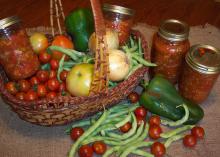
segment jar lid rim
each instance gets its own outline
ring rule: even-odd
[[[21,21],[19,17],[17,16],[11,16],[0,20],[0,29],[4,29],[9,26],[19,22]]]
[[[110,11],[122,14],[130,15],[134,15],[135,13],[136,12],[132,9],[116,5],[115,5],[104,3],[103,6],[103,10],[108,11]]]

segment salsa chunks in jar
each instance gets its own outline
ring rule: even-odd
[[[217,49],[209,45],[203,45],[199,44],[201,45],[195,45],[190,49],[185,58],[185,63],[182,74],[181,75],[178,86],[179,88],[180,94],[187,99],[192,101],[196,103],[202,103],[208,96],[211,90],[219,75],[220,71],[220,50]]]
[[[158,65],[150,70],[153,77],[156,74],[161,74],[171,82],[174,84],[178,82],[179,75],[180,75],[185,55],[189,49],[190,48],[190,44],[188,38],[189,32],[189,28],[187,24],[178,20],[170,19],[162,22],[157,33],[154,34],[153,38],[152,53],[151,51],[152,58],[152,62],[153,62]]]
[[[13,16],[0,20],[0,62],[9,78],[13,80],[25,79],[25,78],[29,77],[35,73],[38,69],[40,64],[37,56],[33,51],[31,46],[29,42],[29,39],[26,33],[25,29],[23,29],[20,23],[20,19],[15,16]]]
[[[104,3],[103,8],[104,16],[106,27],[109,28],[116,30],[118,33],[119,40],[119,44],[122,45],[126,43],[129,38],[130,34],[130,31],[133,24],[133,19],[135,11],[131,9],[115,5],[105,4]]]

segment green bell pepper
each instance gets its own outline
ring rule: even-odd
[[[65,25],[67,32],[71,37],[74,43],[74,46],[77,51],[84,51],[82,52],[88,51],[88,44],[89,38],[94,31],[94,22],[93,15],[91,9],[85,8],[80,8],[70,12],[70,14],[66,16],[65,21]]]
[[[175,121],[181,119],[184,115],[184,109],[181,107],[176,107],[182,104],[186,104],[189,110],[189,116],[188,120],[185,124],[194,124],[201,120],[203,118],[204,114],[203,110],[199,105],[195,104],[190,101],[185,99],[179,94],[174,85],[173,85],[161,75],[156,75],[150,82],[148,86],[146,87],[145,91],[143,91],[140,97],[140,103],[144,106],[151,112],[158,115]]]

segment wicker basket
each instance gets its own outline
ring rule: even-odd
[[[12,110],[17,113],[20,118],[31,123],[39,125],[46,126],[64,125],[70,122],[78,120],[92,115],[101,110],[103,110],[103,105],[107,108],[112,106],[120,102],[121,100],[126,99],[127,95],[133,91],[143,78],[145,73],[148,71],[148,67],[142,67],[136,70],[129,78],[122,82],[118,83],[117,86],[107,90],[106,92],[101,92],[97,94],[86,97],[59,96],[53,99],[47,99],[47,98],[34,101],[23,101],[16,99],[16,97],[12,95],[4,88],[4,83],[9,80],[1,66],[0,69],[0,89],[1,95],[4,101],[11,106]],[[132,31],[132,34],[137,37],[140,37],[142,41],[142,46],[145,53],[145,59],[150,59],[150,54],[147,48],[147,44],[140,32],[136,31]],[[29,29],[29,34],[33,31],[40,31],[48,34],[48,29],[40,28]]]

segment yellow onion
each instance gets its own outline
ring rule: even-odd
[[[109,53],[109,68],[110,72],[109,79],[112,81],[120,81],[125,79],[129,72],[130,64],[129,60],[125,53],[123,51],[114,49],[112,49],[108,51]]]

